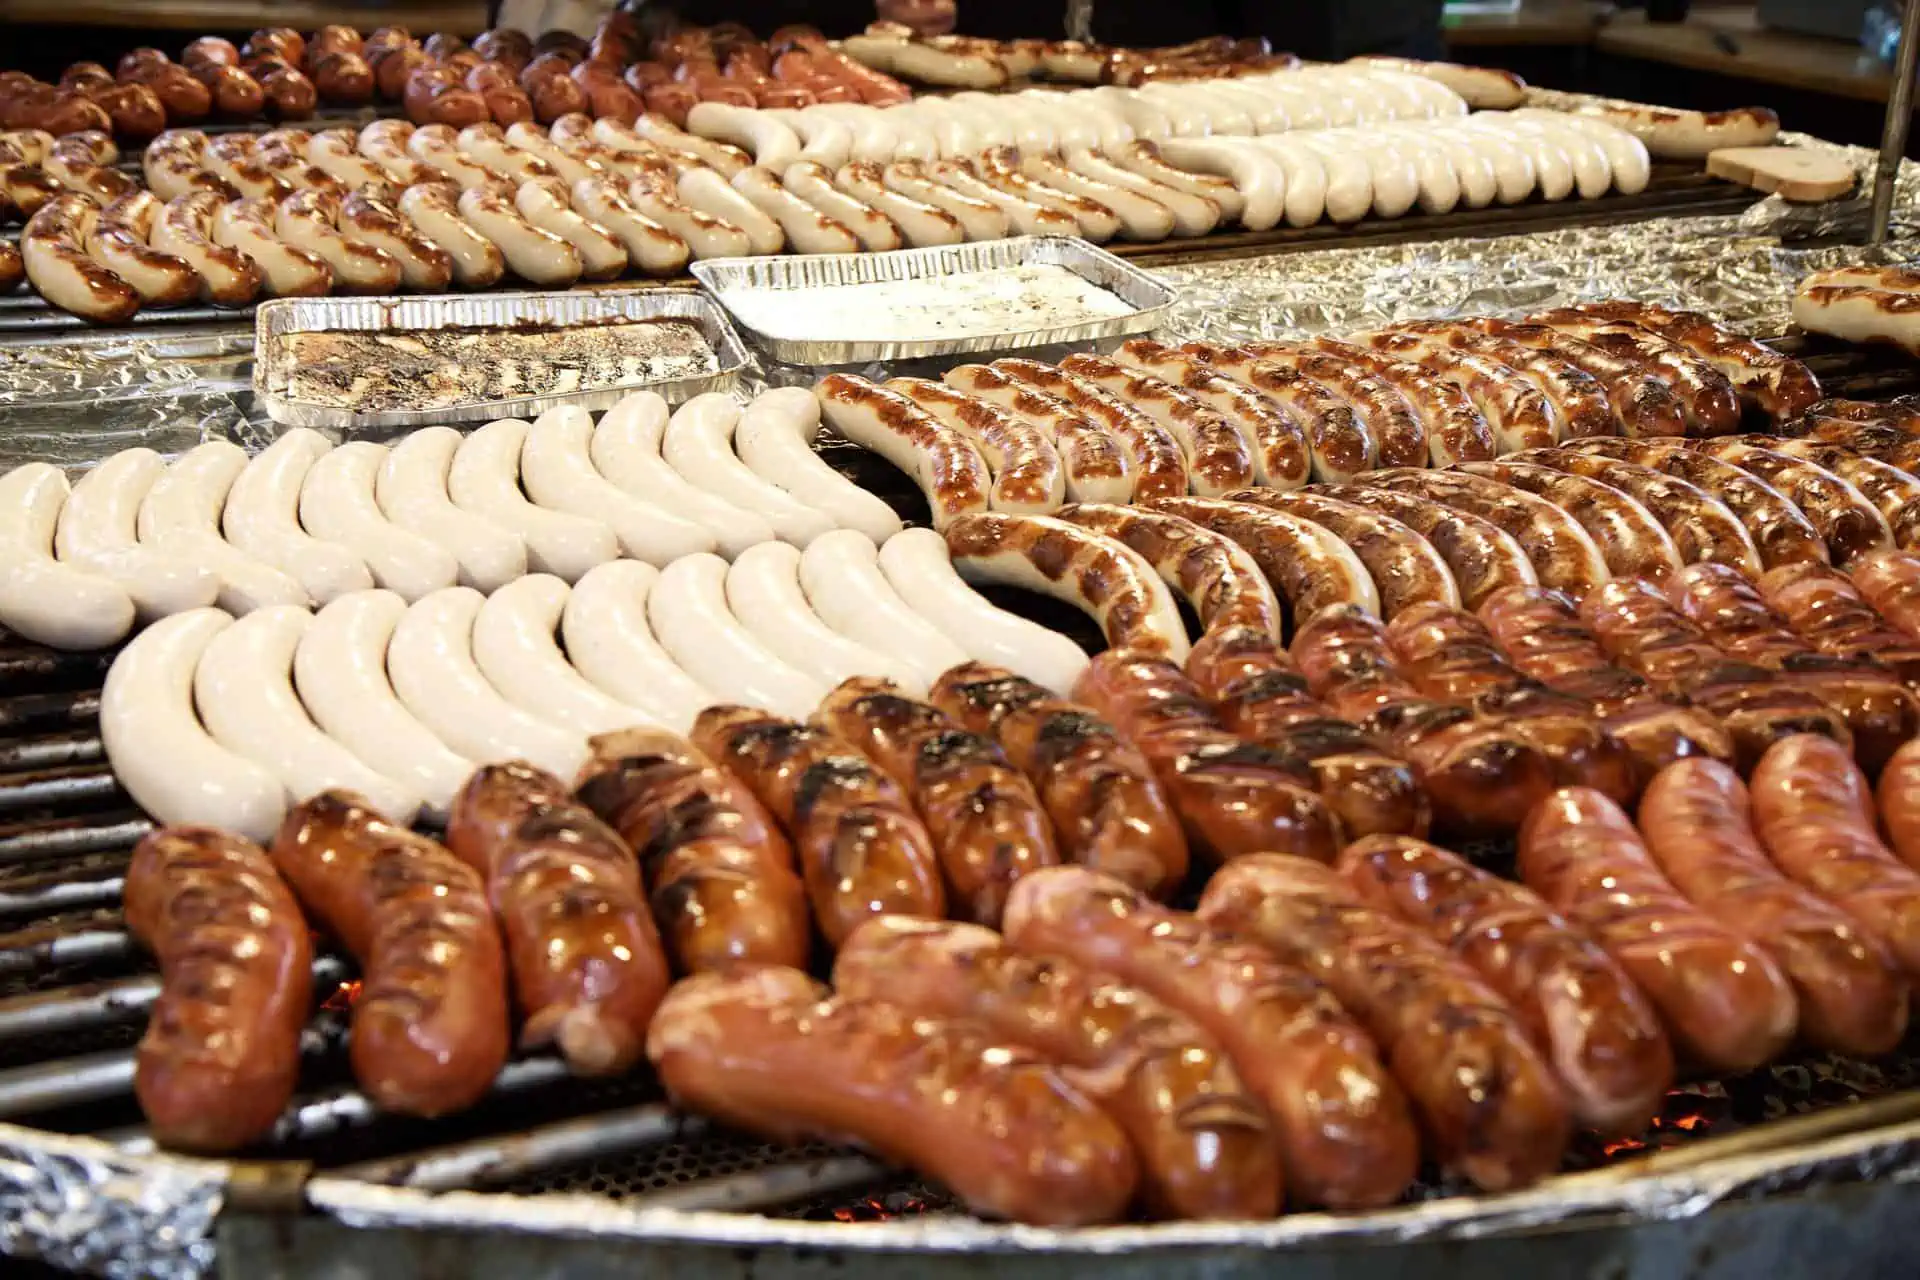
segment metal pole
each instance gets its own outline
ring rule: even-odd
[[[1906,0],[1882,142],[1872,195],[1868,244],[1878,246],[1887,239],[1897,179],[1904,154],[1911,119],[1917,55],[1920,55],[1920,0]]]

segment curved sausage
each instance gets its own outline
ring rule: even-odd
[[[1275,401],[1302,423],[1312,451],[1312,475],[1315,480],[1338,482],[1379,465],[1382,442],[1349,402],[1336,395],[1324,384],[1293,369],[1255,357],[1249,348],[1189,344],[1181,350],[1220,373],[1243,383]]]
[[[1684,563],[1708,561],[1726,564],[1757,576],[1765,564],[1746,527],[1722,501],[1691,483],[1637,464],[1565,449],[1541,449],[1527,452],[1514,460],[1537,463],[1558,470],[1595,478],[1628,494],[1645,507],[1667,528]]]
[[[1127,453],[1134,480],[1134,501],[1187,494],[1191,482],[1186,455],[1172,431],[1099,386],[1055,366],[1024,359],[1005,359],[995,362],[990,368],[1019,384],[1058,398],[1113,438]]]
[[[1476,609],[1492,594],[1509,587],[1534,584],[1538,581],[1526,552],[1512,536],[1481,517],[1411,493],[1352,485],[1313,487],[1312,492],[1375,511],[1415,531],[1431,545],[1445,563],[1465,608]]]
[[[1670,433],[1697,437],[1724,435],[1739,429],[1740,405],[1736,391],[1726,375],[1696,353],[1638,324],[1601,321],[1574,308],[1552,311],[1531,317],[1533,323],[1546,325],[1619,356],[1641,362],[1670,386],[1685,413],[1685,431]]]
[[[1153,510],[1179,516],[1228,537],[1245,549],[1287,602],[1291,625],[1295,632],[1320,613],[1334,607],[1353,606],[1376,615],[1380,610],[1380,596],[1369,571],[1352,550],[1322,526],[1281,511],[1247,504],[1202,498],[1175,498],[1141,504]]]
[[[1390,619],[1414,605],[1436,602],[1456,607],[1460,604],[1460,593],[1445,560],[1427,540],[1389,515],[1319,493],[1287,493],[1251,488],[1227,494],[1224,500],[1249,503],[1282,512],[1321,526],[1352,549],[1371,575],[1380,599],[1382,617]]]
[[[1843,447],[1815,441],[1769,437],[1756,437],[1787,456],[1808,461],[1827,469],[1854,487],[1878,509],[1886,520],[1896,546],[1904,548],[1920,546],[1920,480],[1894,466]]]
[[[1609,321],[1624,320],[1658,334],[1712,366],[1730,381],[1743,402],[1777,421],[1784,421],[1820,398],[1819,382],[1804,363],[1720,326],[1703,313],[1671,310],[1657,305],[1625,301],[1612,301],[1576,305],[1573,312]]]
[[[1462,388],[1414,362],[1397,359],[1363,346],[1324,337],[1314,339],[1314,347],[1371,376],[1400,393],[1414,413],[1420,418],[1432,466],[1443,467],[1466,461],[1485,460],[1496,456],[1497,448],[1491,427],[1479,408]],[[1328,375],[1337,385],[1349,375],[1329,369]]]
[[[1807,458],[1758,444],[1749,438],[1732,437],[1696,442],[1692,447],[1721,462],[1732,465],[1774,487],[1812,524],[1825,544],[1834,563],[1843,565],[1865,551],[1893,545],[1893,532],[1886,517],[1872,499],[1839,474]]]
[[[1677,573],[1683,562],[1679,551],[1665,527],[1636,498],[1593,477],[1560,470],[1526,459],[1527,455],[1514,455],[1494,461],[1466,464],[1458,469],[1461,473],[1483,477],[1542,497],[1573,516],[1586,530],[1603,555],[1612,576],[1662,583]]]
[[[1071,502],[1092,503],[1127,502],[1134,494],[1132,467],[1122,445],[1057,396],[1018,382],[999,370],[983,365],[960,365],[943,374],[944,382],[1003,410],[1040,431],[1057,450],[1064,472],[1064,496]]]
[[[1368,369],[1343,360],[1315,346],[1296,343],[1251,342],[1237,348],[1264,362],[1314,380],[1351,408],[1376,443],[1378,466],[1428,466],[1433,455],[1423,419],[1406,394]]]
[[[1254,452],[1246,435],[1232,422],[1180,387],[1106,357],[1083,353],[1067,357],[1060,365],[1062,371],[1082,378],[1128,403],[1160,424],[1180,442],[1185,456],[1194,493],[1211,496],[1252,483],[1255,475]]]
[[[1293,414],[1276,400],[1208,367],[1207,362],[1192,352],[1178,351],[1147,339],[1133,339],[1121,347],[1119,359],[1176,386],[1238,426],[1252,446],[1257,484],[1290,490],[1306,483],[1312,472],[1312,454],[1306,435]]]
[[[1545,323],[1517,323],[1481,316],[1458,322],[1474,329],[1549,354],[1576,367],[1598,381],[1606,395],[1619,433],[1632,438],[1688,435],[1690,405],[1675,395],[1675,390],[1656,374],[1654,363],[1638,354],[1588,342]],[[1737,419],[1737,404],[1729,387],[1725,396]]]
[[[1058,454],[1044,433],[991,404],[940,382],[918,378],[893,378],[882,389],[904,397],[972,443],[989,466],[993,479],[989,505],[993,511],[1047,515],[1058,508],[1063,500],[1065,479]]]
[[[1512,368],[1477,351],[1455,347],[1447,336],[1396,330],[1356,337],[1382,354],[1413,361],[1463,391],[1482,414],[1493,433],[1498,452],[1504,453],[1554,444],[1561,436],[1561,416],[1538,385]]]
[[[83,195],[67,194],[53,198],[30,218],[19,239],[25,274],[39,296],[64,310],[97,324],[117,324],[129,320],[143,303],[140,293],[131,285],[95,261],[87,253],[85,245],[97,221],[97,206]]]
[[[1508,534],[1527,552],[1539,582],[1581,600],[1612,577],[1603,554],[1582,525],[1562,509],[1539,496],[1456,468],[1445,472],[1398,470],[1369,473],[1361,481],[1368,487],[1380,487],[1435,501],[1484,519]]]
[[[970,440],[898,394],[851,375],[830,374],[813,388],[826,420],[850,440],[876,452],[913,478],[927,497],[938,529],[967,514],[986,511],[991,481],[987,463]]]
[[[1886,622],[1843,572],[1823,564],[1796,563],[1768,571],[1757,584],[1766,603],[1802,637],[1823,653],[1849,658],[1871,658],[1899,674],[1911,689],[1920,679],[1920,643]]]

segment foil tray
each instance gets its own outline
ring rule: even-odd
[[[1046,345],[1114,339],[1153,330],[1176,299],[1176,292],[1154,276],[1089,243],[1075,238],[1048,236],[876,253],[714,259],[692,263],[691,273],[725,305],[759,348],[774,361],[805,366],[842,366],[877,361],[999,352]],[[930,340],[893,340],[878,332],[866,340],[829,340],[760,331],[734,309],[737,300],[749,294],[910,280],[933,280],[980,271],[1040,265],[1061,267],[1120,298],[1134,310],[1125,316],[1036,329]]]
[[[731,388],[750,359],[725,312],[704,294],[690,290],[622,289],[586,292],[534,292],[421,297],[324,298],[280,298],[261,305],[256,312],[253,387],[258,404],[274,422],[287,426],[347,432],[405,429],[507,418],[530,418],[568,404],[597,413],[638,390],[652,390],[674,404],[703,393]],[[432,409],[361,412],[300,402],[283,395],[287,382],[286,357],[277,339],[294,333],[336,331],[416,331],[455,328],[571,327],[665,319],[692,321],[716,357],[715,373],[629,383],[605,389],[484,401]]]

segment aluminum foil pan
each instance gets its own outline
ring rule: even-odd
[[[892,360],[997,352],[1054,344],[1114,339],[1155,329],[1177,294],[1154,276],[1085,241],[1067,237],[1020,237],[1005,240],[871,254],[736,258],[694,262],[691,273],[716,296],[768,357],[783,363],[820,367]],[[1061,267],[1120,298],[1132,311],[1127,315],[1067,325],[933,340],[893,340],[881,332],[858,341],[814,339],[800,334],[762,332],[735,308],[755,294],[910,280],[938,280],[974,272],[1041,265]]]
[[[570,405],[591,411],[605,410],[636,390],[649,389],[673,403],[733,386],[750,358],[724,312],[708,296],[691,290],[625,289],[587,292],[529,292],[464,296],[278,299],[262,305],[256,314],[253,386],[257,403],[275,423],[344,432],[404,429],[506,418],[532,418],[552,408]],[[363,412],[296,401],[285,395],[290,369],[282,338],[300,332],[351,331],[424,331],[461,328],[571,327],[667,319],[693,322],[717,359],[714,372],[684,377],[636,381],[603,389],[483,401],[438,408]]]

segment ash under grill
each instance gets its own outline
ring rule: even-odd
[[[322,953],[315,963],[316,1012],[308,1033],[302,1088],[272,1139],[247,1155],[252,1159],[298,1161],[335,1175],[435,1191],[456,1189],[604,1195],[630,1206],[758,1212],[799,1220],[853,1222],[961,1211],[946,1194],[854,1151],[823,1145],[784,1147],[732,1132],[666,1106],[649,1072],[611,1081],[576,1081],[552,1055],[511,1062],[486,1100],[466,1113],[432,1122],[378,1114],[352,1084],[345,1047],[354,971],[340,956]],[[132,1096],[133,1050],[159,986],[153,965],[124,933],[119,901],[128,855],[150,824],[113,781],[98,735],[98,694],[107,663],[100,655],[60,654],[0,636],[0,1121],[101,1138],[134,1155],[153,1150]],[[1813,1052],[1737,1078],[1689,1081],[1671,1092],[1663,1113],[1644,1134],[1607,1143],[1589,1134],[1577,1140],[1566,1170],[1590,1169],[1787,1119],[1920,1089],[1920,1033],[1900,1053],[1871,1064]],[[1812,360],[1836,395],[1906,391],[1918,380],[1910,367],[1893,374],[1871,356],[1816,353]],[[860,451],[833,449],[828,458],[922,522],[925,506],[905,481]],[[1408,1194],[1415,1201],[1464,1194],[1468,1188],[1428,1176]],[[1002,599],[1062,627],[1070,620],[1025,598]],[[1485,848],[1467,852],[1504,871],[1511,849]],[[1071,633],[1097,646],[1083,618],[1072,618]]]

